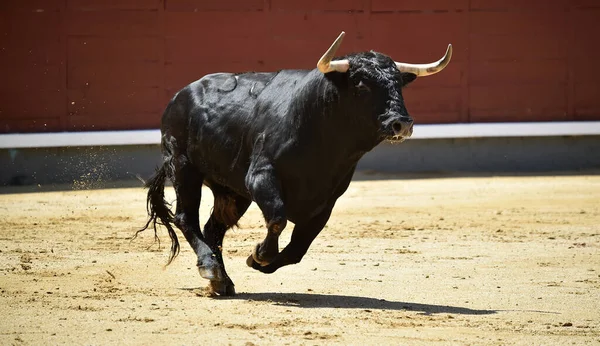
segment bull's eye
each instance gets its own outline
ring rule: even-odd
[[[357,89],[362,92],[369,92],[370,90],[370,88],[362,81],[360,81],[356,86]]]

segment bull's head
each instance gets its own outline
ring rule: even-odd
[[[372,52],[353,54],[338,60],[333,60],[335,53],[340,46],[345,33],[343,31],[319,61],[317,67],[322,73],[339,72],[347,75],[349,92],[358,98],[358,102],[353,104],[366,114],[377,128],[380,138],[395,141],[402,141],[411,136],[413,131],[413,121],[405,107],[402,95],[402,88],[419,77],[432,75],[444,69],[450,61],[452,54],[452,48],[450,44],[443,58],[434,63],[424,64],[412,64],[396,62],[384,54]]]

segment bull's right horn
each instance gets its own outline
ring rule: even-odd
[[[335,71],[344,73],[348,71],[349,67],[349,61],[346,59],[342,60],[338,60],[332,61],[336,52],[340,46],[344,36],[345,32],[342,31],[341,33],[331,46],[325,53],[318,62],[317,65],[318,70],[323,73],[327,73]]]
[[[407,72],[415,74],[419,77],[431,75],[441,71],[447,66],[451,59],[452,55],[452,46],[453,45],[449,44],[445,55],[441,59],[436,62],[427,64],[413,64],[397,62],[396,63],[397,68],[402,72]]]

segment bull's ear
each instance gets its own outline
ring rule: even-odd
[[[417,75],[409,72],[402,72],[401,75],[402,81],[402,85],[405,86],[414,81],[417,77]]]

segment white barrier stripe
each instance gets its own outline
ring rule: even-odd
[[[159,144],[161,136],[160,130],[107,131],[79,132],[39,133],[15,134],[6,134],[0,135],[0,148],[26,148],[49,147],[107,146],[126,145],[134,145]]]
[[[430,139],[514,137],[563,136],[579,136],[600,135],[600,121],[587,121],[583,122],[539,122],[517,123],[479,123],[445,124],[415,125],[414,132],[411,139]],[[136,145],[152,145],[160,143],[160,130],[105,131],[79,132],[40,133],[10,134],[0,134],[0,148],[26,148],[59,147],[101,146]]]
[[[538,122],[516,123],[474,123],[452,124],[416,125],[411,139],[454,138],[475,138],[498,137],[528,137],[551,136],[579,136],[600,135],[600,121],[583,121],[581,122]]]

